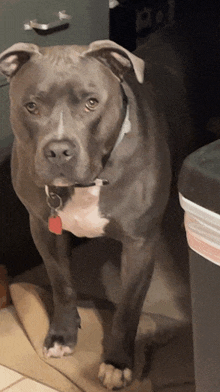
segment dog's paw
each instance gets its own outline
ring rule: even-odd
[[[63,345],[55,341],[52,347],[49,348],[45,347],[43,349],[43,353],[45,358],[49,358],[51,357],[56,358],[60,358],[64,356],[69,355],[73,353],[73,348],[69,347],[70,346]]]
[[[121,370],[117,368],[110,364],[107,364],[103,362],[100,366],[98,375],[99,379],[106,388],[110,390],[115,390],[128,386],[132,381],[132,371],[128,368],[123,369],[125,370]]]
[[[78,329],[81,328],[80,318],[76,309],[75,314],[72,312],[70,318],[68,313],[66,316],[64,313],[63,317],[57,318],[57,317],[52,320],[48,333],[45,339],[44,344],[43,353],[46,358],[54,357],[56,358],[60,358],[64,356],[72,354],[75,346],[76,346],[77,342]]]
[[[46,358],[54,357],[56,358],[60,358],[66,355],[68,355],[72,354],[75,346],[76,346],[77,342],[77,336],[78,328],[62,329],[55,330],[53,326],[49,331],[46,337],[44,342],[43,353]]]

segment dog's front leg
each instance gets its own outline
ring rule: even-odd
[[[136,335],[142,308],[145,297],[150,284],[154,266],[154,261],[155,249],[159,244],[159,234],[153,236],[147,241],[143,239],[135,240],[129,239],[123,242],[122,267],[121,277],[123,289],[122,299],[116,310],[113,320],[113,324],[111,334],[108,339],[105,349],[104,356],[104,362],[100,365],[99,377],[103,384],[109,389],[120,388],[129,384],[132,379],[132,370],[134,359],[134,348]]]
[[[76,294],[73,288],[69,267],[71,254],[70,237],[69,233],[65,232],[60,236],[50,233],[45,224],[31,215],[30,220],[30,224],[32,236],[36,246],[45,264],[52,287],[53,295],[54,308],[49,330],[44,343],[44,353],[46,357],[60,357],[72,353],[74,347],[77,341],[77,333],[80,326],[80,320],[76,306]]]

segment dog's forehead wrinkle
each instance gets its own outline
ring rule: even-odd
[[[52,92],[52,88],[59,90],[68,91],[81,97],[85,94],[104,92],[105,91],[114,92],[115,86],[114,80],[112,80],[112,75],[107,72],[101,72],[100,65],[102,68],[102,64],[97,63],[93,63],[92,59],[81,58],[78,54],[74,57],[69,51],[63,51],[64,55],[60,54],[57,55],[52,46],[46,55],[43,54],[43,60],[38,57],[34,58],[28,65],[29,66],[23,69],[22,81],[20,78],[19,88],[23,89],[22,85],[27,77],[30,79],[33,90],[38,91],[36,94],[40,98],[44,99],[46,95],[51,95],[47,92]],[[66,61],[68,57],[69,61]]]
[[[44,59],[48,59],[51,65],[57,65],[64,64],[65,62],[65,67],[69,64],[79,63],[80,58],[80,54],[79,52],[75,50],[77,46],[66,45],[62,45],[64,46],[54,46],[42,48],[41,52],[43,52],[44,58]]]

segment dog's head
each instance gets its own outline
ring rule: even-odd
[[[101,172],[116,142],[125,117],[126,105],[120,82],[126,70],[133,70],[139,83],[143,83],[144,65],[143,61],[115,43],[107,40],[94,42],[89,47],[69,46],[60,46],[41,48],[33,44],[17,43],[0,55],[0,70],[10,81],[11,119],[12,128],[17,141],[21,147],[31,174],[39,186],[47,185],[71,185],[75,183],[87,184],[95,179]]]

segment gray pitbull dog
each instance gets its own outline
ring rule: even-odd
[[[80,320],[77,310],[77,299],[69,269],[70,260],[74,261],[74,249],[70,246],[73,236],[90,238],[106,236],[122,242],[121,275],[122,295],[115,312],[111,332],[104,350],[104,358],[99,370],[99,378],[107,388],[114,389],[128,385],[132,379],[135,340],[143,307],[147,316],[145,326],[150,340],[176,325],[183,325],[190,320],[189,290],[184,271],[188,271],[186,255],[184,265],[180,264],[181,254],[178,241],[180,237],[176,236],[177,260],[173,260],[166,241],[166,235],[169,229],[177,220],[173,212],[169,215],[165,214],[173,199],[177,201],[176,179],[182,162],[192,144],[193,132],[188,110],[183,68],[180,57],[173,48],[167,37],[163,38],[159,33],[153,35],[145,46],[133,54],[111,41],[97,41],[86,47],[70,46],[39,47],[33,44],[17,43],[0,55],[0,70],[10,80],[11,122],[15,138],[12,157],[12,181],[16,193],[29,212],[31,232],[37,248],[45,263],[53,290],[54,311],[44,345],[45,356],[59,357],[71,353],[76,343]]]

